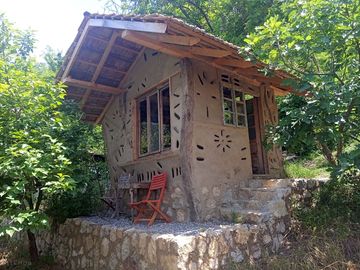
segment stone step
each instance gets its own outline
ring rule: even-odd
[[[237,194],[236,193],[237,200],[257,200],[265,202],[265,201],[269,201],[274,200],[281,199],[291,190],[288,188],[269,188],[263,187],[261,188],[239,188]]]
[[[248,182],[248,187],[251,188],[259,188],[263,187],[264,188],[282,188],[289,187],[291,183],[291,180],[289,179],[258,179],[254,178],[256,179],[249,179]]]
[[[265,222],[269,220],[272,214],[271,212],[267,211],[256,210],[248,209],[244,209],[238,206],[235,206],[231,207],[224,207],[220,208],[220,212],[223,218],[231,222],[241,223],[254,224],[259,224]]]

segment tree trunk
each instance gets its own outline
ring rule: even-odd
[[[32,264],[36,263],[39,259],[38,248],[37,249],[36,238],[35,236],[28,228],[27,232],[29,249],[30,259]]]
[[[323,155],[324,156],[331,166],[335,166],[337,165],[337,161],[335,160],[333,155],[331,151],[325,143],[321,143],[320,141],[321,150]]]

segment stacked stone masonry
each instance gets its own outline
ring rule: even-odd
[[[285,229],[285,223],[281,220],[271,220],[265,224],[258,225],[240,224],[224,225],[197,231],[196,233],[191,235],[183,234],[160,234],[132,228],[123,228],[111,225],[102,225],[85,218],[67,219],[64,225],[60,225],[58,232],[54,234],[47,232],[41,233],[38,242],[40,249],[43,253],[51,251],[57,262],[61,264],[65,269],[144,269],[164,270],[187,269],[222,269],[231,264],[251,260],[256,260],[265,252],[274,251],[278,249],[282,240]]]
[[[132,226],[129,220],[124,223],[114,220],[97,218],[81,218],[69,219],[55,231],[38,233],[38,245],[42,254],[51,253],[59,264],[65,269],[131,269],[167,270],[188,269],[192,270],[211,269],[228,269],[233,263],[237,264],[246,261],[253,261],[258,259],[264,254],[278,251],[283,241],[284,236],[289,227],[289,214],[291,210],[291,205],[300,204],[308,207],[313,192],[322,185],[324,181],[300,179],[295,180],[285,179],[258,180],[257,181],[253,181],[250,186],[256,189],[260,185],[262,189],[275,187],[289,190],[280,192],[282,197],[278,198],[279,191],[274,192],[275,198],[265,198],[273,200],[264,202],[268,214],[264,216],[253,216],[247,213],[246,219],[241,219],[238,224],[222,221],[223,225],[204,223],[183,223],[159,224],[150,228],[140,225]],[[228,216],[222,218],[236,223],[237,214],[242,214],[232,205],[235,201],[231,200],[225,203],[231,211]],[[229,190],[227,196],[232,197]],[[186,227],[191,229],[177,229]],[[241,208],[240,201],[237,206]],[[239,188],[241,192],[245,188]]]

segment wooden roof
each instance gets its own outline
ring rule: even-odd
[[[196,59],[235,74],[246,83],[257,86],[267,82],[274,89],[277,94],[284,94],[291,89],[282,85],[282,80],[291,76],[282,71],[276,71],[273,77],[266,77],[257,70],[266,66],[260,62],[247,62],[238,53],[239,47],[227,42],[181,20],[173,17],[156,14],[141,16],[131,15],[127,16],[114,14],[110,15],[92,14],[85,12],[84,17],[74,41],[66,53],[64,62],[57,76],[58,80],[62,81],[68,86],[67,93],[67,98],[73,99],[79,102],[81,108],[85,114],[84,121],[99,123],[115,95],[125,91],[123,83],[127,75],[145,47],[181,58],[186,57]]]

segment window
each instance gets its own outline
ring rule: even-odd
[[[142,156],[158,152],[169,149],[171,146],[171,135],[170,112],[170,95],[168,82],[166,84],[156,88],[156,89],[146,96],[139,99],[137,103],[138,113],[138,123],[139,145],[139,155]]]
[[[246,115],[245,102],[244,93],[238,90],[230,88],[226,86],[222,86],[223,108],[224,124],[229,125],[241,127],[246,127]]]

